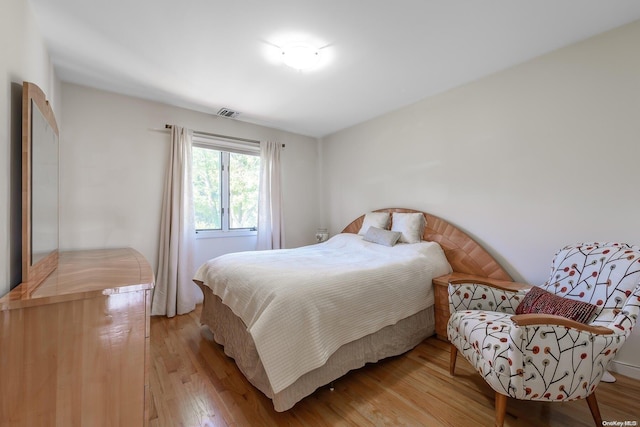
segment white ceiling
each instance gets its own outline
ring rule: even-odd
[[[215,114],[222,106],[242,112],[238,119],[315,137],[321,137],[561,47],[640,18],[640,0],[240,0],[235,1],[191,0],[29,0],[51,55],[57,74],[62,80]],[[322,45],[322,65],[311,71],[296,71],[274,60],[273,51],[289,35]]]

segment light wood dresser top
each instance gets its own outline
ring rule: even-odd
[[[0,299],[0,311],[22,308],[86,298],[92,295],[105,295],[154,288],[154,277],[150,265],[140,253],[131,248],[83,250],[75,251],[64,251],[59,253],[58,267],[39,285],[31,288],[28,283],[22,283]]]

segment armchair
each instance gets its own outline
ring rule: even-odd
[[[559,301],[571,305],[577,300],[595,305],[593,312],[586,324],[564,317],[544,313],[550,304],[538,304],[538,308],[543,307],[538,314],[514,314],[529,290],[513,291],[495,288],[491,282],[465,281],[450,282],[448,290],[451,315],[446,329],[451,345],[450,371],[453,376],[458,352],[470,362],[495,392],[496,426],[503,427],[508,397],[524,400],[563,401],[586,399],[596,425],[601,427],[602,421],[594,392],[608,365],[630,334],[640,311],[640,247],[619,243],[584,243],[565,247],[557,252],[552,263],[550,277],[541,288],[564,299]],[[523,306],[531,309],[530,297]]]

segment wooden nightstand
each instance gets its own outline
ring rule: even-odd
[[[448,296],[448,285],[451,280],[468,280],[472,282],[475,280],[494,283],[501,288],[515,291],[521,289],[525,289],[530,287],[530,285],[516,282],[495,279],[474,275],[454,272],[450,274],[434,278],[432,282],[434,286],[434,297],[435,303],[434,307],[435,315],[435,330],[437,338],[448,341],[447,334],[447,325],[450,315]]]

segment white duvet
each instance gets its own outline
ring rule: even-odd
[[[434,304],[431,278],[450,273],[451,269],[441,248],[437,243],[397,244],[392,248],[364,241],[360,235],[345,233],[335,236],[324,243],[293,249],[232,253],[215,258],[201,265],[194,278],[203,282],[245,323],[252,337],[274,392],[278,393],[293,383],[302,375],[323,365],[333,352],[343,345],[391,325]]]

